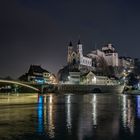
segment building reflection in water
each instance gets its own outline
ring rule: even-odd
[[[140,96],[138,95],[136,96],[137,102],[137,116],[140,120]]]
[[[132,135],[134,132],[134,121],[135,117],[134,119],[135,115],[135,112],[132,100],[132,99],[127,97],[130,97],[126,95],[122,95],[122,109],[121,114],[122,112],[122,118],[123,126],[124,128],[129,130]]]
[[[58,96],[51,94],[44,96],[39,96],[38,101],[38,133],[40,134],[44,133],[48,134],[49,138],[52,139],[56,137],[56,133],[61,132],[65,132],[64,127],[68,128],[66,133],[68,133],[70,137],[74,131],[73,130],[77,125],[77,134],[79,139],[84,139],[84,137],[90,137],[98,135],[102,138],[104,137],[104,136],[108,138],[112,138],[118,135],[119,128],[120,110],[118,110],[118,100],[114,98],[119,96],[107,96],[92,94],[80,96],[76,95],[72,95],[70,94],[61,96],[61,95]],[[134,134],[135,111],[134,107],[135,108],[133,100],[134,99],[127,95],[121,95],[119,99],[121,99],[121,122],[123,131],[129,132],[130,134]],[[140,119],[140,96],[136,96],[137,106],[137,115]],[[107,133],[109,132],[113,135],[108,136]],[[112,107],[111,105],[113,100],[114,106]],[[72,108],[75,106],[74,102],[76,102],[76,108]],[[109,112],[112,112],[112,115],[110,116]],[[73,118],[75,114],[77,118]],[[74,120],[79,120],[75,123]],[[103,129],[107,127],[107,130]],[[101,136],[100,133],[104,133]],[[62,111],[65,110],[65,112]],[[61,103],[60,105],[58,104]],[[60,108],[57,107],[59,106]],[[74,122],[75,124],[72,123]]]
[[[54,122],[54,113],[53,108],[54,110],[53,99],[53,95],[51,94],[46,97],[47,101],[47,105],[46,103],[47,109],[47,125],[46,125],[48,133],[50,138],[54,138],[55,137],[55,133],[54,129],[55,131]]]
[[[80,105],[79,110],[78,126],[78,139],[81,140],[85,138],[86,137],[92,137],[93,133],[94,135],[93,130],[93,126],[94,128],[97,124],[97,112],[96,108],[97,104],[96,104],[97,102],[96,101],[97,99],[95,94],[93,94],[85,95],[87,94],[83,95],[83,99],[80,99],[83,101],[78,105]]]
[[[38,96],[38,104],[37,108],[38,118],[38,129],[37,129],[39,134],[42,134],[44,131],[44,97],[42,96]]]
[[[72,126],[72,122],[71,109],[71,95],[67,95],[66,98],[66,120],[68,132],[71,133]]]
[[[122,114],[122,117],[123,127],[126,128],[127,122],[127,98],[126,100],[127,96],[126,95],[122,95],[122,112],[121,110]]]
[[[50,138],[54,138],[55,136],[54,128],[55,130],[54,123],[54,118],[53,105],[54,107],[53,102],[53,96],[51,93],[50,95],[44,96],[39,95],[38,98],[38,105],[37,109],[38,117],[38,129],[37,129],[39,134],[41,134],[45,132],[43,131],[47,131],[48,134]]]
[[[92,97],[92,110],[93,120],[93,124],[96,128],[97,124],[97,98],[95,93]]]

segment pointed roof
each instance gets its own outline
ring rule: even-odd
[[[72,46],[72,42],[70,40],[69,45],[70,46]]]
[[[31,65],[29,69],[28,74],[32,74],[31,75],[34,73],[41,73],[45,72],[50,73],[48,71],[44,69],[39,65]]]
[[[78,41],[78,45],[81,44],[80,38]]]

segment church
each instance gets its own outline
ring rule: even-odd
[[[104,76],[108,74],[108,66],[117,67],[119,66],[118,61],[119,61],[118,54],[112,44],[108,44],[100,49],[97,49],[92,51],[86,55],[83,54],[83,46],[79,39],[77,45],[73,46],[72,42],[70,42],[68,46],[67,57],[67,65],[60,69],[58,73],[58,81],[70,81],[73,83],[79,83],[80,79],[82,76],[91,72],[97,75]]]
[[[68,65],[76,65],[83,66],[92,67],[92,59],[83,55],[83,46],[80,41],[79,39],[77,46],[75,48],[72,44],[72,42],[69,43],[68,50],[67,61]]]

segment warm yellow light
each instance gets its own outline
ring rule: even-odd
[[[24,84],[19,82],[7,80],[0,80],[1,83],[8,83],[20,85],[26,87],[30,88],[36,91],[38,91],[40,90],[32,86]]]

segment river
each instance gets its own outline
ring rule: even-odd
[[[44,95],[32,94],[15,94],[13,95],[9,93],[8,95],[0,94],[0,140],[48,140],[52,139],[59,140],[88,140],[92,139],[97,140],[140,140],[140,95],[133,96],[120,94],[80,94],[76,95],[71,93],[67,94],[48,94]]]

